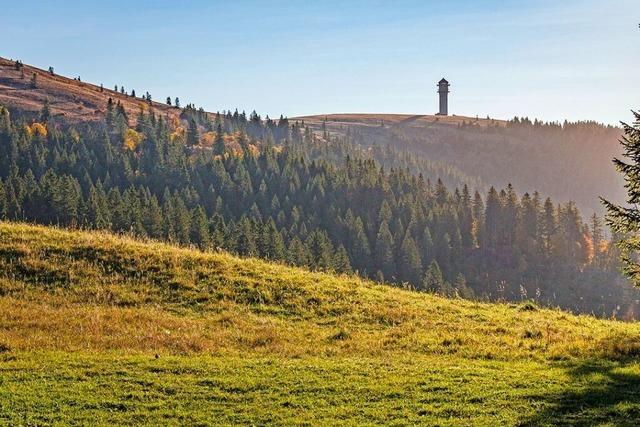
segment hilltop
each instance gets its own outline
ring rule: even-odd
[[[478,118],[455,115],[444,116],[438,115],[385,114],[359,113],[344,113],[342,114],[333,114],[295,117],[293,120],[304,120],[306,124],[312,125],[317,128],[324,123],[329,127],[329,130],[337,132],[341,127],[352,125],[357,125],[374,127],[393,126],[399,126],[420,127],[437,124],[442,125],[458,126],[464,123],[475,123],[480,127],[497,126],[504,127],[508,123],[504,120],[485,118]]]
[[[631,421],[640,411],[640,367],[628,358],[639,353],[640,326],[539,308],[529,303],[493,304],[442,298],[381,285],[351,277],[312,272],[221,253],[208,253],[101,233],[71,231],[13,223],[0,223],[0,380],[1,422],[39,424],[52,422],[106,424],[121,423],[320,424],[328,422],[347,425],[401,422],[452,425],[580,424],[588,421],[621,424]]]

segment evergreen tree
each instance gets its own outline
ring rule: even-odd
[[[640,113],[634,112],[634,123],[630,125],[623,122],[624,135],[621,141],[624,151],[624,159],[615,158],[614,163],[618,171],[622,173],[627,191],[627,206],[616,205],[606,200],[602,199],[607,211],[607,222],[610,226],[619,236],[617,244],[620,249],[624,272],[636,286],[640,286],[640,265],[637,260],[640,249],[640,238],[637,234],[640,230],[640,210],[637,206],[640,201]]]
[[[221,124],[218,124],[216,128],[215,138],[214,140],[213,149],[213,153],[216,155],[221,155],[225,152],[224,136]]]
[[[191,242],[198,246],[199,248],[204,249],[209,248],[211,243],[209,233],[209,228],[206,214],[202,206],[193,209],[191,219]]]
[[[553,204],[550,198],[546,198],[544,205],[541,221],[540,235],[538,240],[541,251],[547,257],[551,256],[553,249],[554,236],[555,236],[557,227],[556,222],[556,218]]]
[[[439,293],[444,289],[445,285],[445,281],[442,272],[438,263],[434,259],[429,265],[425,273],[424,277],[422,281],[422,289],[429,292]]]
[[[333,268],[333,246],[326,233],[327,232],[315,230],[316,231],[311,232],[307,238],[306,244],[310,257],[310,262],[312,267],[323,270],[329,270]]]
[[[271,260],[285,260],[285,247],[283,239],[272,218],[269,219],[263,228],[259,243],[261,257]]]
[[[40,113],[40,121],[44,123],[48,122],[51,116],[48,98],[43,105],[43,107]]]
[[[337,250],[334,257],[333,262],[333,266],[336,272],[341,273],[351,273],[351,267],[348,254],[344,246],[340,245]]]
[[[299,266],[305,266],[309,265],[309,255],[306,247],[302,241],[295,235],[291,240],[288,247],[286,260],[288,264]]]
[[[239,255],[248,257],[255,256],[257,253],[256,239],[251,221],[244,215],[236,227],[236,251]]]
[[[594,212],[590,219],[590,225],[592,252],[592,264],[597,267],[600,267],[602,264],[602,260],[601,245],[603,238],[602,222],[595,212]]]
[[[378,267],[384,278],[391,280],[396,275],[394,255],[394,241],[385,219],[383,220],[379,228],[376,239],[375,252],[375,260],[374,264]]]
[[[422,270],[422,265],[419,253],[416,245],[412,237],[407,233],[402,243],[400,250],[400,255],[398,273],[401,280],[415,285],[419,283],[420,277]]]

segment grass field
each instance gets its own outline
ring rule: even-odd
[[[73,232],[21,224],[0,223],[0,424],[19,425],[80,424],[226,424],[331,425],[376,424],[407,425],[637,425],[640,414],[640,326],[543,309],[531,304],[492,304],[446,299],[397,289],[346,276],[338,277],[215,253],[208,254],[152,242],[147,243],[100,233]]]

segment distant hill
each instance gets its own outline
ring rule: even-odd
[[[332,114],[300,117],[291,120],[302,120],[319,134],[324,133],[345,137],[364,146],[385,145],[409,152],[414,156],[447,165],[475,180],[485,191],[490,186],[501,188],[511,182],[520,192],[537,190],[560,201],[575,201],[586,214],[604,212],[598,198],[603,196],[617,202],[624,202],[623,182],[611,163],[612,158],[621,154],[620,143],[621,129],[592,122],[549,124],[521,119],[508,121],[484,118],[452,116],[377,114]]]
[[[207,253],[110,235],[0,222],[0,423],[36,425],[60,424],[247,424],[266,425],[337,424],[540,425],[608,423],[622,425],[640,411],[640,367],[633,357],[639,353],[640,326],[539,308],[531,303],[492,304],[442,298],[377,284],[352,277],[316,273],[222,253]]]

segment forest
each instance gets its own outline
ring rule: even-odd
[[[621,154],[620,140],[622,128],[591,121],[545,122],[525,117],[515,117],[510,120],[496,120],[489,118],[451,117],[435,121],[429,116],[414,116],[401,121],[372,123],[374,115],[330,116],[307,117],[307,124],[317,132],[344,137],[364,150],[373,147],[390,147],[413,157],[415,162],[422,161],[441,167],[440,175],[446,185],[459,186],[466,184],[486,192],[491,186],[503,187],[511,183],[522,192],[538,191],[560,201],[573,200],[583,212],[603,214],[604,209],[598,198],[602,196],[619,203],[625,198],[622,179],[611,164],[611,159]]]
[[[455,172],[423,159],[419,161],[392,147],[375,145],[366,151],[349,136],[318,134],[300,121],[262,119],[259,115],[227,112],[210,114],[189,104],[180,110],[180,119],[169,119],[147,110],[142,102],[138,116],[129,118],[123,107],[110,99],[102,121],[72,124],[51,115],[47,103],[36,116],[0,108],[0,218],[75,228],[107,230],[209,250],[224,250],[246,257],[257,257],[312,269],[354,274],[411,289],[454,297],[500,301],[532,300],[544,304],[601,316],[634,317],[639,293],[620,277],[618,256],[597,214],[584,219],[574,202],[553,200],[537,192],[519,194],[511,184],[481,192],[461,179],[455,187]]]

